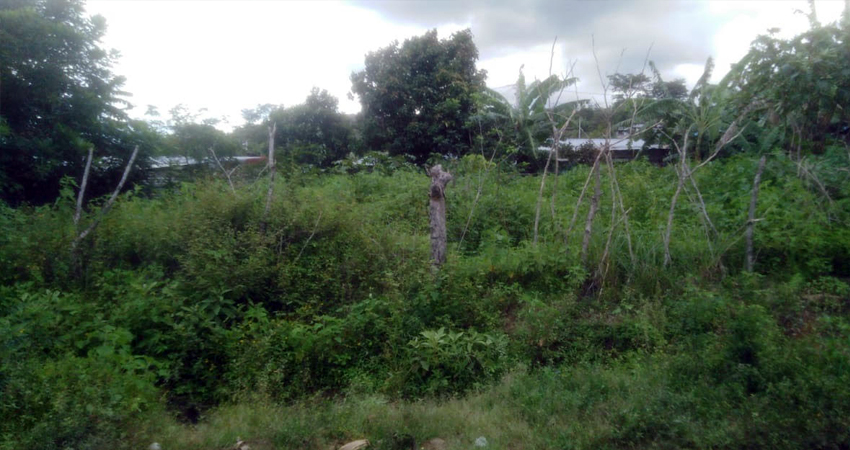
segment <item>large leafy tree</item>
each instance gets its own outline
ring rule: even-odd
[[[850,63],[850,12],[846,8],[841,22],[825,25],[820,24],[812,7],[809,17],[811,29],[789,40],[777,38],[774,34],[760,36],[752,43],[750,51],[732,70],[727,83],[733,91],[739,93],[734,97],[738,111],[747,111],[757,126],[768,126],[762,134],[773,138],[761,144],[781,147],[796,152],[822,152],[830,139],[847,139],[847,130],[850,124]]]
[[[238,146],[236,141],[233,137],[216,128],[220,121],[219,119],[211,118],[199,120],[200,114],[206,110],[202,109],[196,113],[192,113],[183,105],[177,105],[169,111],[171,115],[167,128],[170,132],[165,141],[167,145],[165,153],[175,156],[182,156],[188,161],[194,160],[198,162],[207,161],[211,162],[213,156],[220,158],[232,156],[238,152]]]
[[[405,154],[412,156],[421,164],[433,153],[445,155],[466,153],[469,146],[469,136],[473,126],[468,119],[473,115],[475,107],[474,95],[483,91],[486,72],[476,69],[478,51],[473,41],[471,31],[467,29],[442,40],[438,39],[436,30],[429,31],[425,35],[408,39],[401,45],[395,42],[366,56],[364,70],[351,74],[352,90],[359,98],[363,108],[364,127],[363,132],[364,143],[372,150],[384,150],[394,155]]]
[[[358,145],[351,118],[338,110],[338,99],[331,95],[325,90],[314,87],[303,103],[289,107],[269,104],[259,105],[255,108],[242,111],[246,123],[234,130],[231,136],[244,147],[244,151],[250,154],[265,154],[268,142],[268,127],[274,122],[276,131],[275,146],[282,152],[281,161],[320,167],[329,167],[334,162],[345,158],[348,153],[357,151]]]
[[[335,161],[341,160],[350,152],[355,150],[356,144],[350,120],[338,110],[338,99],[331,95],[325,90],[313,88],[304,103],[289,108],[273,110],[269,115],[269,120],[276,124],[277,134],[276,142],[291,156],[294,162],[322,167],[328,167]]]
[[[138,127],[127,121],[122,107],[127,105],[121,98],[124,79],[112,73],[111,66],[118,54],[101,49],[99,42],[106,29],[105,20],[101,16],[88,17],[80,0],[0,0],[0,197],[13,203],[28,201],[37,203],[51,200],[58,192],[60,179],[67,174],[80,178],[88,147],[94,145],[101,163],[95,165],[89,192],[96,195],[103,192],[139,139]],[[134,171],[134,176],[140,176],[140,171]]]

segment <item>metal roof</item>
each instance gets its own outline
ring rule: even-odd
[[[643,146],[645,141],[641,139],[630,140],[623,138],[601,139],[582,139],[573,138],[569,139],[564,139],[559,142],[563,145],[570,145],[574,150],[588,142],[592,143],[595,148],[599,149],[603,148],[607,145],[612,150],[640,150]],[[547,146],[542,146],[537,149],[543,151],[551,151],[551,147]]]

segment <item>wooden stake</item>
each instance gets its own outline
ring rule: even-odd
[[[429,174],[431,178],[431,183],[429,192],[430,202],[429,212],[430,224],[431,258],[432,266],[437,269],[446,262],[447,250],[446,215],[445,194],[445,190],[446,186],[453,178],[449,172],[444,171],[440,164],[430,168]]]

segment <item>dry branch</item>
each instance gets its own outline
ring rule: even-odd
[[[209,150],[214,160],[218,166],[225,176],[230,187],[234,195],[237,194],[233,183],[231,177],[232,174],[239,166],[235,168],[228,172],[223,166],[212,147],[210,147]]]
[[[502,141],[502,137],[500,133],[499,140],[493,150],[493,152],[484,169],[483,175],[479,169],[479,180],[476,195],[470,208],[470,211],[460,238],[456,247],[457,250],[460,250],[463,241],[470,225],[477,204],[482,193],[484,179],[488,175],[493,164],[493,160],[497,150]],[[484,155],[483,142],[481,145],[482,158]],[[479,132],[481,132],[481,126],[479,120]]]
[[[308,238],[305,242],[298,254],[292,263],[294,265],[300,258],[308,245],[316,233],[321,219],[324,211],[320,211],[318,215],[312,231]]]
[[[599,208],[599,202],[601,195],[601,184],[600,169],[598,164],[596,164],[593,169],[594,176],[595,180],[594,185],[594,194],[591,199],[590,209],[589,209],[585,225],[584,235],[582,244],[581,255],[581,259],[583,263],[586,262],[592,231],[592,227],[595,216]]]
[[[752,273],[754,264],[753,243],[753,236],[758,193],[762,174],[766,161],[766,156],[762,156],[759,161],[758,168],[754,179],[748,217],[746,233],[746,255],[745,270]]]
[[[270,180],[262,219],[260,225],[261,230],[264,234],[266,230],[268,217],[273,197],[273,193],[274,187],[276,170],[275,170],[274,147],[274,139],[276,131],[276,123],[273,123],[272,126],[268,127],[269,139],[269,153],[267,165],[270,171]]]
[[[74,222],[75,230],[81,217],[83,206],[85,192],[90,172],[91,165],[93,158],[93,153],[94,149],[93,146],[89,146],[88,156],[86,162],[86,164],[78,195],[73,223]]]
[[[79,243],[97,227],[102,219],[110,210],[116,200],[128,177],[139,150],[139,146],[136,146],[128,162],[121,179],[107,202],[102,208],[100,213],[96,219],[75,239],[72,245],[72,250],[76,249]]]
[[[676,204],[687,176],[687,156],[688,136],[691,128],[689,127],[685,130],[684,144],[680,147],[676,141],[671,139],[679,155],[681,163],[677,169],[678,181],[676,190],[671,200],[670,210],[668,216],[666,229],[664,237],[664,251],[665,253],[663,267],[668,266],[671,260],[669,248],[675,210]]]

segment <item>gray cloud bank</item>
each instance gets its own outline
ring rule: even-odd
[[[482,60],[525,51],[535,46],[550,44],[557,35],[564,61],[576,61],[575,70],[585,90],[601,90],[592,50],[593,39],[603,75],[619,72],[640,72],[651,45],[650,58],[668,79],[676,78],[672,72],[676,65],[688,63],[702,65],[713,50],[713,38],[722,24],[706,12],[706,4],[690,1],[621,1],[617,0],[587,1],[566,0],[558,1],[535,0],[499,1],[472,0],[468,1],[420,1],[416,0],[378,1],[365,0],[356,4],[376,11],[391,21],[432,28],[447,23],[470,23]],[[567,67],[555,68],[555,73],[563,73]]]

